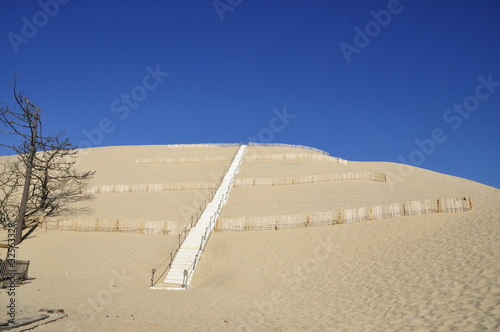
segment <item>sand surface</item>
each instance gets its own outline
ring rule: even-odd
[[[227,157],[232,157],[238,149],[234,147],[223,148],[210,147],[170,148],[166,146],[140,146],[110,147],[86,149],[76,165],[82,170],[92,170],[96,172],[88,186],[114,185],[155,184],[193,182],[216,182],[224,173],[225,168],[229,165],[231,161],[191,163],[151,164],[136,164],[134,159],[183,158],[220,156]],[[71,216],[78,219],[92,220],[99,219],[143,219],[155,221],[170,221],[176,223],[179,229],[183,228],[193,214],[207,198],[212,190],[178,190],[159,192],[150,192],[112,193],[95,195],[91,202],[75,205],[76,207],[89,206],[89,211]]]
[[[432,199],[438,197],[452,197],[473,196],[477,188],[477,183],[467,180],[409,166],[412,171],[411,175],[403,178],[398,171],[400,164],[381,162],[352,162],[347,166],[327,161],[306,160],[250,161],[244,162],[238,177],[245,178],[257,176],[259,170],[265,178],[295,176],[341,172],[379,172],[387,174],[388,182],[381,182],[366,180],[349,180],[322,182],[309,184],[274,186],[249,186],[235,187],[220,218],[234,218],[248,216],[286,215],[313,212],[327,211],[337,208],[356,208],[374,205],[383,205],[406,201]],[[309,168],[314,171],[308,172]]]
[[[39,230],[19,247],[18,258],[30,260],[30,281],[17,289],[18,317],[33,316],[41,308],[64,308],[69,317],[38,328],[34,331],[398,331],[495,331],[500,327],[500,190],[470,181],[416,168],[410,176],[399,182],[389,175],[389,183],[360,180],[271,187],[234,187],[222,217],[299,213],[318,210],[325,211],[332,207],[355,207],[437,197],[472,196],[473,209],[463,213],[426,215],[334,226],[273,231],[255,231],[213,234],[193,278],[192,286],[186,291],[156,291],[148,289],[151,270],[167,258],[176,240],[175,236],[111,233],[88,233]],[[291,161],[244,161],[239,177],[279,177],[318,174],[340,171],[372,171],[398,174],[398,163],[351,163],[347,166],[324,161],[295,160]],[[193,199],[184,191],[184,197],[161,193],[107,194],[96,210],[100,214],[135,216],[158,213],[176,219],[175,205]],[[92,158],[163,158],[161,147],[120,147],[95,150],[80,167],[100,164]],[[216,148],[173,149],[182,158],[187,154],[220,153]],[[313,153],[306,150],[285,148],[258,148],[258,153]],[[105,172],[126,172],[109,165],[94,182],[102,185],[108,178]],[[207,163],[201,163],[188,172],[207,174]],[[9,299],[3,288],[0,292],[0,307],[5,308]],[[155,179],[164,169],[159,167],[145,176]],[[144,196],[143,203],[132,204],[141,199],[131,195]],[[7,319],[4,310],[0,314],[2,320]],[[131,181],[127,174],[122,180]]]

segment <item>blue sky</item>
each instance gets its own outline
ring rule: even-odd
[[[44,128],[47,133],[63,130],[81,147],[92,146],[253,141],[309,145],[349,160],[404,162],[435,171],[462,177],[500,188],[500,113],[500,26],[498,1],[435,1],[425,0],[357,1],[253,0],[187,1],[1,0],[0,5],[0,97],[12,105],[11,83],[14,71],[19,75],[19,86],[44,112]]]

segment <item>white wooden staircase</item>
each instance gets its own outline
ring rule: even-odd
[[[151,289],[184,290],[190,285],[194,272],[219,216],[227,199],[243,159],[247,146],[242,144],[237,152],[233,161],[223,179],[212,200],[206,207],[195,226],[189,232],[179,249],[163,282],[151,287]]]

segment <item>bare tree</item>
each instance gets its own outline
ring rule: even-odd
[[[37,227],[37,219],[49,216],[55,216],[69,211],[72,203],[85,200],[91,198],[83,191],[87,181],[93,177],[94,172],[78,172],[74,166],[78,152],[76,147],[61,133],[51,136],[45,136],[42,132],[41,110],[27,99],[22,92],[18,92],[16,88],[17,81],[14,80],[13,92],[17,110],[10,109],[7,104],[0,111],[0,121],[6,129],[1,130],[3,133],[13,135],[21,141],[19,145],[0,144],[14,151],[17,156],[17,160],[10,158],[3,166],[3,172],[0,176],[0,185],[2,185],[3,197],[0,197],[0,220],[4,222],[15,221],[16,228],[15,239],[16,245],[22,242],[27,235]],[[21,232],[29,226],[33,227],[24,237]]]

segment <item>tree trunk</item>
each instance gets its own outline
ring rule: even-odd
[[[23,192],[20,204],[19,214],[16,222],[15,245],[17,245],[21,243],[23,239],[22,236],[22,232],[24,227],[25,221],[24,217],[26,212],[30,189],[32,176],[33,164],[36,152],[36,145],[38,130],[38,110],[36,110],[33,123],[31,125],[31,137],[29,151],[26,161],[26,171],[25,175]]]

